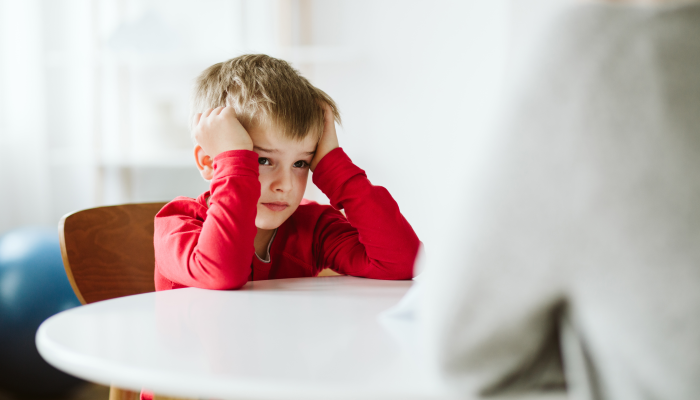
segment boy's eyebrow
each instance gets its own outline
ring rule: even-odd
[[[276,149],[266,149],[258,146],[254,146],[254,150],[256,149],[261,151],[271,153],[275,153],[280,152]]]
[[[279,151],[280,150],[274,149],[266,149],[258,146],[254,146],[254,150],[271,153],[278,153]],[[315,149],[314,151],[304,152],[305,155],[309,155],[310,156],[315,155]]]

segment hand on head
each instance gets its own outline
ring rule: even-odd
[[[323,103],[322,106],[324,110],[324,127],[322,135],[317,146],[315,155],[310,165],[310,169],[314,171],[317,165],[324,156],[334,149],[339,147],[339,144],[335,127],[335,119],[334,114],[329,104]]]
[[[220,153],[232,150],[253,150],[253,140],[237,118],[233,108],[228,106],[210,109],[203,113],[199,113],[194,116],[193,125],[194,137],[197,143],[195,150],[195,157],[198,161],[199,169],[203,171],[206,179],[211,179],[208,175],[213,175],[212,160]],[[328,104],[323,103],[324,115],[324,128],[316,148],[316,152],[310,164],[310,170],[315,170],[316,166],[325,155],[339,146],[335,125],[334,113]]]
[[[197,143],[203,150],[212,159],[222,152],[233,150],[253,150],[253,143],[249,135],[237,118],[233,107],[228,106],[207,110],[206,112],[196,114],[193,121],[194,137]]]

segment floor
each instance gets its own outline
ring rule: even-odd
[[[108,400],[109,396],[109,387],[99,385],[91,383],[86,383],[78,387],[71,392],[63,396],[57,397],[27,397],[15,396],[5,393],[0,390],[0,400]]]

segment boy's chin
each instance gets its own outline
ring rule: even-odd
[[[255,222],[257,229],[270,230],[276,229],[280,226],[291,216],[298,206],[293,204],[288,208],[280,212],[276,212],[268,210],[263,206],[259,205]]]
[[[280,221],[277,221],[269,219],[265,219],[263,220],[259,220],[261,221],[256,220],[256,226],[258,229],[269,230],[277,229],[284,221],[284,220]]]

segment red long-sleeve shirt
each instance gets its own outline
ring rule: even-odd
[[[410,279],[413,274],[413,265],[420,243],[413,229],[400,212],[397,204],[385,188],[370,183],[363,170],[354,165],[342,149],[338,148],[327,154],[318,164],[313,175],[313,181],[331,201],[331,206],[304,201],[278,229],[270,248],[270,263],[264,263],[254,256],[255,220],[260,192],[258,155],[251,151],[239,150],[220,153],[214,160],[214,177],[211,182],[211,190],[194,199],[179,196],[169,203],[156,215],[154,243],[156,264],[155,273],[156,290],[190,287],[214,289],[238,289],[250,280],[257,280],[315,276],[323,269],[328,267],[341,274],[379,279]],[[343,216],[338,209],[344,209],[347,217]]]

